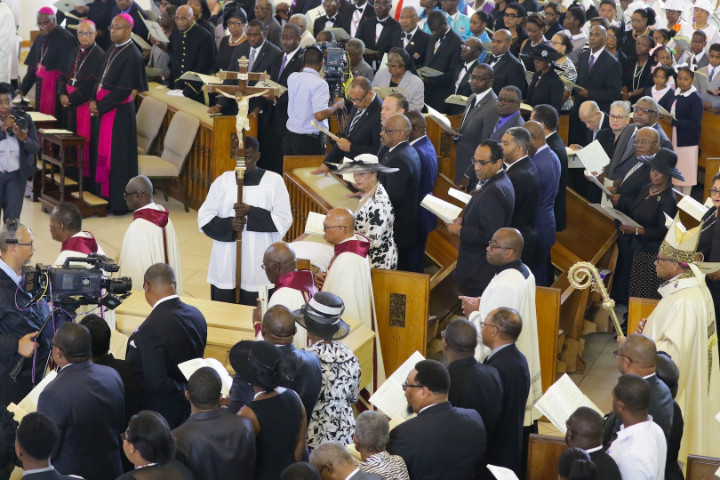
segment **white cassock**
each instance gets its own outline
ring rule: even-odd
[[[0,1],[0,38],[4,39],[0,43],[0,82],[9,83],[11,79],[16,77],[12,77],[13,61],[17,62],[17,41],[16,43],[17,32],[14,15],[11,9]]]
[[[256,292],[263,286],[273,287],[262,268],[262,260],[265,250],[273,243],[281,241],[292,224],[292,215],[288,191],[281,176],[274,172],[263,171],[259,183],[253,185],[249,184],[250,174],[247,174],[243,188],[243,203],[269,211],[271,219],[277,231],[271,232],[248,231],[247,223],[242,234],[241,290]],[[216,217],[225,218],[235,217],[234,205],[237,201],[237,188],[235,171],[228,171],[219,176],[211,185],[207,198],[198,211],[198,223],[200,230]],[[236,241],[226,242],[214,240],[208,270],[207,282],[218,288],[227,290],[235,288],[236,252]]]
[[[134,218],[125,233],[118,261],[120,268],[119,275],[131,277],[133,289],[137,290],[141,289],[144,282],[144,275],[147,269],[154,264],[167,262],[173,269],[176,277],[176,294],[183,295],[182,280],[182,273],[179,248],[172,220],[168,219],[164,229],[147,219],[139,217],[143,215],[152,216],[156,215],[161,217],[168,213],[163,206],[153,203],[149,204],[139,208],[133,214]],[[167,253],[164,247],[167,243]]]
[[[678,460],[685,464],[688,454],[720,457],[720,424],[714,418],[720,409],[720,373],[714,305],[703,276],[699,271],[693,276],[677,277],[663,284],[658,290],[662,298],[647,320],[643,333],[655,340],[657,352],[664,352],[671,356],[680,372],[676,401],[682,411],[685,425]]]
[[[484,291],[479,306],[479,311],[470,313],[469,320],[476,326],[478,333],[478,346],[476,350],[476,358],[480,361],[484,360],[490,353],[490,349],[482,344],[480,323],[484,320],[491,311],[501,307],[511,308],[519,312],[522,319],[522,331],[515,345],[526,358],[530,372],[531,384],[526,406],[524,425],[529,426],[541,416],[533,407],[535,403],[542,395],[542,384],[536,308],[535,299],[536,285],[534,276],[525,265],[521,264],[527,271],[527,278],[516,268],[507,268],[494,276]]]
[[[379,386],[385,381],[385,375],[379,336],[377,333],[370,265],[368,257],[346,251],[335,256],[328,270],[322,291],[329,292],[337,295],[344,301],[345,309],[342,318],[362,321],[365,326],[375,332],[375,360],[374,385]],[[366,237],[357,234],[339,243],[342,244],[349,241],[357,241],[367,243],[369,249],[369,243]]]
[[[81,231],[71,237],[62,244],[60,253],[53,264],[55,266],[62,266],[68,258],[85,258],[91,253],[96,253],[100,255],[106,255],[101,246],[95,240],[94,236],[89,232]],[[91,312],[102,316],[113,331],[115,327],[115,313],[111,310],[103,309],[99,309],[94,306],[81,306],[75,311],[79,315],[83,315]],[[90,264],[79,262],[70,262],[70,266],[80,266],[84,268],[93,268]],[[104,273],[105,276],[109,277],[111,273]]]

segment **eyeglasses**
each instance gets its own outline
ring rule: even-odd
[[[658,111],[645,108],[637,107],[638,106],[634,107],[634,109],[635,112],[639,112],[647,114],[651,113],[656,114],[658,113]]]
[[[48,21],[43,21],[45,22],[37,22],[36,26],[41,27],[49,25],[52,22]]]
[[[408,384],[407,381],[403,383],[402,386],[403,391],[407,391],[408,388],[422,388],[425,386],[423,385],[416,385]]]
[[[16,243],[10,245],[23,246],[27,246],[31,247],[35,244],[32,241],[28,243]]]
[[[514,98],[510,99],[506,97],[498,97],[497,102],[498,103],[517,103],[520,101]]]
[[[95,34],[95,32],[79,32],[78,30],[77,35],[80,36],[91,36]]]
[[[358,99],[354,99],[349,97],[348,98],[349,101],[354,104],[358,104],[362,102],[370,92],[371,91],[367,91],[362,97]]]
[[[269,269],[272,264],[278,264],[279,266],[279,262],[275,261],[269,261],[270,266],[269,266],[264,263],[261,264],[261,268],[264,270],[267,270],[268,267]]]
[[[473,158],[471,161],[472,165],[479,165],[484,167],[486,165],[495,163],[499,160],[491,160],[487,161],[477,160]]]
[[[624,119],[630,117],[627,115],[620,115],[610,114],[610,118],[614,120],[619,120]]]
[[[347,228],[343,225],[339,225],[333,226],[323,225],[323,230],[326,231],[330,229],[337,228]]]
[[[127,431],[120,433],[120,437],[123,442],[126,441],[128,441],[128,436]]]
[[[396,130],[388,129],[388,128],[383,126],[382,128],[381,126],[381,131],[383,131],[388,134],[400,131],[401,130]]]
[[[139,190],[138,191],[130,192],[124,192],[123,194],[123,198],[126,199],[129,197],[130,197],[137,194],[141,194],[144,192]]]
[[[629,362],[633,363],[634,361],[632,358],[626,355],[620,353],[619,350],[617,350],[613,352],[613,354],[615,358],[622,357],[626,358]]]
[[[510,247],[504,247],[499,245],[495,243],[492,240],[488,242],[488,245],[490,249],[496,249],[511,250],[514,248]]]
[[[637,139],[637,138],[633,141],[634,145],[649,145],[655,143],[657,143],[657,140],[647,140]]]
[[[245,25],[241,22],[232,22],[228,21],[227,24],[228,27],[235,27]]]
[[[405,65],[403,64],[392,64],[388,63],[387,66],[388,69],[392,69],[391,68],[395,69],[404,68]]]
[[[480,329],[482,329],[486,326],[491,327],[497,327],[497,325],[489,323],[485,321],[479,321]]]
[[[715,195],[720,194],[720,189],[712,188],[711,188],[708,190],[710,195]]]
[[[493,79],[493,77],[476,75],[470,75],[470,79],[478,81],[491,80]]]
[[[517,14],[509,13],[505,13],[504,16],[506,18],[510,18],[515,19],[513,18],[518,18],[518,16]]]

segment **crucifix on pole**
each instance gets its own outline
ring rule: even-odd
[[[243,182],[245,170],[244,143],[244,132],[250,130],[250,125],[248,117],[249,102],[252,98],[272,94],[277,97],[280,93],[277,87],[265,87],[249,86],[248,81],[264,81],[269,80],[269,75],[265,72],[248,72],[249,60],[243,56],[238,61],[238,72],[221,71],[216,74],[221,80],[237,80],[237,85],[229,85],[209,84],[205,86],[208,92],[216,93],[235,100],[238,106],[238,113],[236,117],[236,131],[238,142],[236,161],[237,203],[235,204],[236,222],[242,223],[243,229],[246,221],[246,215],[241,215],[239,210],[243,210]],[[242,230],[237,232],[236,247],[236,273],[235,278],[236,302],[240,302],[242,235]]]

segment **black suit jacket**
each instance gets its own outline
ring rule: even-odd
[[[27,474],[23,475],[22,479],[31,480],[77,480],[78,477],[74,477],[60,474],[54,469],[49,471]]]
[[[477,362],[473,356],[452,362],[448,366],[451,381],[448,399],[452,405],[462,408],[473,409],[480,414],[486,427],[488,439],[492,439],[496,433],[503,407],[501,401],[503,394],[501,379],[496,369]]]
[[[313,26],[313,32],[315,36],[320,32],[327,29],[325,26],[328,19],[327,15],[322,15],[314,21]],[[339,10],[333,21],[331,28],[342,28],[343,23],[342,15]]]
[[[525,79],[525,70],[522,64],[515,55],[508,51],[493,66],[493,89],[497,95],[502,88],[509,85],[513,85],[517,87],[521,90],[524,99],[527,88],[527,83]],[[494,56],[488,56],[486,63],[491,64]]]
[[[335,144],[324,159],[324,163],[342,163],[343,157],[354,158],[358,155],[368,153],[376,155],[380,147],[380,138],[379,134],[380,124],[380,113],[382,106],[382,101],[376,93],[375,97],[368,107],[362,114],[353,127],[352,131],[349,130],[353,119],[358,113],[357,107],[353,106],[346,121],[345,130],[342,137],[347,138],[351,143],[351,147],[349,152],[344,152]]]
[[[593,100],[597,102],[601,111],[608,112],[612,102],[621,98],[622,76],[622,72],[620,64],[607,50],[603,50],[596,60],[592,69],[588,68],[591,53],[589,49],[580,54],[578,62],[576,66],[578,75],[575,83],[583,87],[588,90],[588,95],[587,100]],[[576,110],[583,101],[575,101]]]
[[[536,72],[533,76],[530,83],[527,88],[527,93],[525,97],[525,102],[534,107],[541,104],[547,104],[553,106],[559,113],[563,103],[563,98],[564,86],[558,75],[552,67],[546,74],[540,75]]]
[[[590,454],[590,458],[597,468],[597,473],[596,478],[606,480],[622,480],[622,478],[617,465],[613,458],[611,457],[602,449],[595,451]]]
[[[52,455],[52,465],[64,474],[77,474],[88,480],[102,480],[116,477],[122,474],[120,434],[125,429],[124,391],[121,378],[114,369],[87,361],[70,364],[61,369],[56,377],[40,395],[38,402],[38,411],[48,416],[58,428],[60,432],[59,438]]]
[[[401,30],[399,22],[390,16],[384,21],[384,26],[380,35],[376,41],[376,26],[378,22],[377,17],[373,16],[362,19],[357,29],[355,37],[363,41],[367,49],[371,49],[380,53],[372,54],[365,52],[364,57],[368,63],[381,60],[383,55],[389,51],[392,46],[392,39],[395,33]]]
[[[348,2],[343,5],[341,5],[339,10],[342,16],[341,23],[342,28],[350,35],[352,35],[351,29],[352,23],[352,19],[355,8],[354,4],[352,2]],[[375,14],[373,4],[368,0],[365,5],[360,21],[361,24],[366,18],[374,18]],[[319,32],[313,32],[316,34]]]
[[[460,52],[460,47],[463,43],[462,38],[450,28],[435,52],[436,39],[434,36],[429,39],[426,53],[425,66],[426,66],[445,73],[439,76],[428,78],[425,84],[425,103],[436,109],[442,113],[447,113],[449,108],[449,104],[445,103],[445,99],[454,92],[454,74],[458,65],[461,63]]]
[[[125,426],[129,421],[130,417],[139,411],[137,390],[133,373],[129,366],[124,360],[115,359],[112,353],[108,353],[100,357],[93,359],[93,363],[110,367],[117,371],[121,378],[123,384],[125,397]]]
[[[673,422],[667,447],[665,478],[667,480],[684,480],[683,474],[677,460],[681,441],[684,429],[684,422],[680,408],[677,402],[673,401]]]
[[[425,64],[426,55],[429,43],[432,39],[432,36],[418,27],[408,43],[407,47],[403,47],[404,43],[402,37],[403,31],[401,30],[393,32],[391,43],[391,47],[403,48],[410,56],[417,69]]]
[[[171,428],[177,427],[189,416],[190,406],[184,395],[188,381],[179,369],[177,365],[193,358],[202,358],[207,340],[207,325],[203,316],[197,308],[184,303],[177,297],[158,304],[143,323],[129,338],[126,359],[133,371],[140,394],[140,408],[156,411],[164,416]]]
[[[537,184],[537,169],[528,156],[517,161],[507,170],[507,174],[513,186],[515,193],[515,204],[510,225],[521,232],[525,241],[521,260],[528,265],[534,264],[536,228],[536,207],[539,196],[539,190]]]
[[[627,199],[628,205],[632,205],[642,189],[645,186],[649,183],[650,166],[643,164],[634,172],[629,176],[621,181],[616,193],[620,195],[622,203],[626,202],[622,199]]]
[[[502,170],[488,180],[481,188],[473,193],[470,201],[467,205],[463,214],[457,265],[455,271],[456,283],[471,296],[480,296],[495,273],[495,267],[487,263],[486,256],[486,250],[488,243],[496,231],[500,228],[509,226],[515,202],[515,192],[506,172]]]
[[[469,80],[473,70],[478,63],[476,59],[464,72],[460,83],[457,87],[457,89],[454,88],[454,93],[468,97],[469,97],[473,94],[470,85]],[[464,113],[465,107],[459,105],[449,104],[448,110],[447,114],[452,115]],[[453,88],[458,76],[463,70],[464,66],[464,62],[462,62],[455,68],[453,79]]]
[[[186,465],[192,472],[196,480],[214,480],[224,478],[231,478],[239,480],[252,480],[254,475],[256,455],[255,435],[251,421],[232,413],[227,409],[222,408],[210,411],[194,413],[180,426],[173,431],[177,444],[176,459]]]
[[[305,408],[306,414],[309,420],[319,396],[322,385],[322,366],[319,357],[313,352],[298,349],[292,344],[277,347],[286,357],[295,361],[297,368],[296,374],[293,380],[288,386],[298,394]]]
[[[250,70],[252,72],[265,72],[269,73],[273,81],[277,81],[277,77],[273,77],[273,73],[279,71],[279,64],[282,60],[282,51],[274,44],[266,40],[257,55]],[[251,48],[249,42],[245,42],[233,49],[233,53],[229,64],[226,70],[237,72],[239,67],[238,60],[242,57],[250,58],[250,52]],[[237,102],[224,96],[218,96],[216,104],[221,106],[223,114],[230,115],[235,115],[237,112]],[[260,105],[261,99],[255,98],[251,100],[249,111],[252,111],[256,105]],[[236,84],[236,80],[227,80],[225,84]],[[254,85],[254,82],[249,83]]]
[[[568,160],[567,153],[564,142],[557,131],[547,137],[546,142],[549,147],[558,157],[561,166],[558,193],[555,200],[554,209],[556,224],[556,232],[563,231],[566,227],[566,200],[567,188],[568,166]]]
[[[415,418],[409,420],[391,430],[387,450],[391,454],[401,456],[405,461],[410,477],[414,480],[470,480],[478,478],[479,473],[485,466],[485,449],[487,442],[485,427],[479,414],[473,410],[454,407],[447,401],[427,408]]]
[[[596,134],[596,140],[598,141],[609,158],[613,157],[616,145],[616,137],[614,133],[611,128],[603,128]]]
[[[387,192],[395,212],[394,233],[395,242],[399,248],[407,247],[416,245],[418,241],[417,234],[417,210],[419,206],[418,194],[420,179],[420,160],[416,151],[408,142],[403,142],[395,147],[392,151],[386,154],[381,160],[382,165],[392,168],[399,168],[398,172],[387,174],[379,174],[379,178]]]
[[[523,426],[526,404],[530,387],[530,374],[526,359],[513,343],[497,352],[486,360],[486,364],[497,369],[500,375],[503,388],[503,405],[504,409],[497,435],[488,444],[487,463],[512,469],[519,477],[522,463],[523,444]]]

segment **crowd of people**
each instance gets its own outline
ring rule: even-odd
[[[22,464],[28,478],[77,474],[87,479],[363,479],[491,479],[487,464],[510,468],[522,479],[527,467],[527,435],[538,426],[534,404],[542,394],[535,288],[555,282],[551,248],[570,221],[565,203],[567,186],[594,203],[603,202],[626,214],[634,223],[617,221],[618,260],[613,277],[613,299],[624,305],[630,296],[661,299],[653,313],[621,344],[616,356],[621,376],[612,392],[613,410],[605,420],[595,410],[580,408],[567,420],[567,449],[558,463],[559,478],[681,478],[688,453],[718,457],[719,426],[711,420],[720,406],[720,373],[715,316],[720,303],[720,273],[709,271],[719,258],[720,173],[707,186],[712,203],[697,228],[687,229],[679,222],[677,194],[698,196],[698,155],[703,116],[720,112],[720,33],[709,21],[714,9],[710,2],[574,2],[422,0],[420,8],[404,5],[394,19],[390,0],[298,0],[294,2],[193,0],[156,2],[167,43],[148,30],[145,13],[133,0],[96,0],[67,14],[45,6],[36,13],[39,32],[29,51],[26,76],[0,82],[0,192],[4,224],[0,231],[0,406],[19,402],[42,377],[48,357],[59,371],[39,397],[37,411],[16,422],[0,409],[0,471]],[[34,252],[32,232],[19,221],[26,178],[34,171],[39,135],[30,117],[11,103],[14,95],[25,95],[35,86],[35,107],[87,139],[82,182],[109,201],[111,214],[134,213],[119,256],[120,272],[142,289],[152,312],[128,340],[125,361],[109,354],[112,312],[41,328],[50,311],[21,289],[20,274]],[[254,310],[257,339],[236,344],[227,356],[235,374],[229,395],[223,395],[221,377],[207,366],[186,379],[177,365],[204,355],[209,327],[201,311],[182,302],[181,260],[169,211],[154,202],[152,182],[138,173],[134,94],[148,89],[148,78],[205,105],[211,114],[257,116],[258,134],[242,141],[246,170],[241,202],[233,171],[215,178],[198,213],[198,229],[213,240],[207,279],[213,300],[254,306],[268,288],[268,311]],[[425,246],[438,218],[419,205],[438,177],[438,155],[426,132],[426,107],[458,118],[453,183],[471,196],[460,216],[444,226],[459,244],[454,280],[465,318],[451,321],[443,332],[444,360],[418,361],[402,386],[411,418],[392,429],[383,414],[353,410],[386,380],[375,308],[370,268],[424,272]],[[310,242],[282,242],[295,219],[282,175],[286,155],[323,155],[313,175],[343,174],[360,202],[356,211],[335,207],[323,219],[325,250]],[[236,71],[243,56],[250,72],[263,72],[288,90],[239,101],[206,93],[201,82],[180,78],[188,72]],[[62,245],[60,258],[103,253],[74,205],[61,203],[50,214],[51,237]],[[566,145],[579,150],[596,140],[610,161],[600,172],[570,167]],[[344,340],[359,323],[375,332],[371,365],[366,372]],[[336,41],[343,42],[353,79],[342,86],[327,78],[326,54]],[[339,119],[339,139],[330,143],[313,122],[327,128],[333,115]],[[320,273],[298,269],[297,258],[309,258]],[[568,139],[559,136],[560,115],[569,115]],[[346,447],[353,444],[360,460],[356,463]]]

